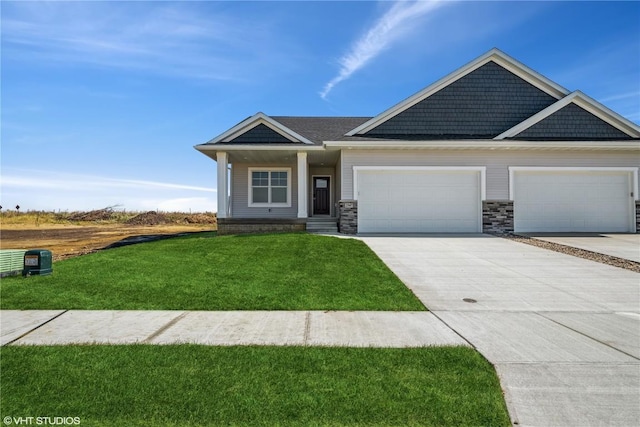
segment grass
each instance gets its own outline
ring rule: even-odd
[[[94,309],[223,310],[425,310],[421,303],[362,241],[305,234],[284,234],[216,237],[214,232],[103,251],[54,263],[52,276],[3,279],[0,283],[0,309]]]
[[[404,349],[324,348],[304,347],[244,347],[152,346],[3,347],[1,360],[2,380],[1,416],[50,416],[79,417],[83,426],[181,426],[224,425],[339,426],[343,425],[462,426],[510,426],[497,377],[491,365],[472,349],[463,347]]]

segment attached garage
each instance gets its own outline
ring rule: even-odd
[[[455,168],[441,167],[354,167],[354,189],[358,204],[358,232],[363,233],[377,232],[388,233],[426,233],[443,232],[447,233],[482,232],[481,213],[481,203],[484,187],[484,167]]]
[[[635,232],[634,196],[637,184],[637,168],[541,168],[511,167],[510,172],[510,186],[511,198],[514,203],[514,227],[516,232]]]

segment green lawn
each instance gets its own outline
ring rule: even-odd
[[[219,310],[425,310],[424,306],[416,298],[365,244],[359,240],[313,235],[305,233],[216,237],[214,232],[103,251],[54,263],[53,276],[4,278],[0,283],[0,309],[98,309]]]
[[[243,347],[157,346],[122,346],[3,347],[0,361],[2,391],[0,405],[3,417],[54,416],[79,417],[82,426],[103,426],[292,425],[335,426],[347,425],[446,426],[510,426],[497,377],[491,365],[472,349],[463,347],[399,349],[287,347]]]

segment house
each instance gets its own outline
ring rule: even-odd
[[[217,162],[219,233],[315,229],[320,224],[338,225],[341,233],[401,232],[501,233],[520,232],[640,232],[639,176],[640,156],[640,127],[579,91],[571,92],[497,49],[493,49],[375,117],[277,117],[258,112],[196,149]]]

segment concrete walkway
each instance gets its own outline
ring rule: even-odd
[[[527,234],[532,238],[582,249],[594,252],[626,259],[640,263],[640,234],[575,234]]]
[[[368,237],[362,238],[432,311],[435,315],[467,340],[495,365],[503,387],[512,422],[521,426],[637,426],[640,419],[640,275],[630,271],[487,235],[458,236]]]
[[[376,347],[413,347],[455,345],[469,345],[465,341],[432,314],[427,312],[387,312],[299,311],[222,311],[216,312],[162,311],[90,311],[86,310],[56,311],[27,311],[5,310],[0,312],[1,345],[120,344],[146,343],[151,344],[171,344],[188,343],[212,345],[298,345],[321,346]]]

